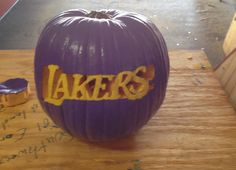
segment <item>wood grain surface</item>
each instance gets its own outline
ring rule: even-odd
[[[223,47],[225,55],[225,57],[223,61],[216,67],[215,72],[216,75],[220,81],[220,82],[222,86],[225,90],[229,97],[231,102],[235,108],[236,110],[236,12],[231,23],[231,24],[227,33],[226,37],[224,41]]]
[[[234,53],[227,58],[215,71],[215,73],[219,80],[222,86],[225,90],[229,97],[231,102],[235,108],[236,110],[236,51],[235,49]],[[236,45],[235,43],[235,47],[236,49]]]
[[[225,39],[223,46],[223,51],[224,49],[225,56],[229,55],[236,47],[235,48],[236,40],[236,12],[233,18],[230,26],[226,36]]]
[[[171,70],[166,99],[160,110],[157,113],[137,134],[126,138],[111,142],[99,143],[92,143],[73,138],[55,126],[41,109],[36,98],[33,73],[33,57],[34,55],[32,50],[15,50],[11,51],[0,51],[0,82],[10,78],[19,77],[27,78],[30,82],[31,88],[31,94],[30,99],[27,103],[15,107],[1,108],[0,113],[0,170],[11,169],[63,170],[65,169],[82,170],[236,170],[236,114],[214,74],[208,62],[204,53],[200,51],[178,51],[170,52]]]

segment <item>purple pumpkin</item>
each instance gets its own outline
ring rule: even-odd
[[[147,18],[137,13],[114,10],[103,10],[90,12],[85,10],[70,10],[62,13],[50,20],[40,35],[36,49],[35,58],[35,79],[37,94],[39,100],[44,110],[56,124],[72,135],[92,141],[102,141],[120,138],[131,134],[135,132],[148,122],[148,121],[157,111],[163,102],[165,96],[169,72],[169,61],[167,48],[164,40],[161,34],[154,24]]]

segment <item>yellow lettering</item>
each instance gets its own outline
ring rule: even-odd
[[[45,88],[43,85],[43,93],[47,93],[43,96],[46,96],[44,100],[49,103],[59,106],[63,103],[64,100],[86,100],[90,101],[107,100],[125,99],[134,100],[139,99],[143,97],[153,88],[149,83],[155,76],[155,71],[154,66],[139,66],[136,70],[132,71],[125,71],[121,72],[116,75],[91,75],[71,74],[61,73],[61,71],[57,65],[47,65],[48,72],[43,73],[47,74],[45,80],[47,79],[47,85]]]
[[[126,98],[126,97],[130,99],[132,99],[132,95],[129,90],[127,86],[128,84],[132,79],[134,75],[133,72],[129,71],[126,71],[119,73],[117,76],[113,85],[112,92],[112,98],[117,98],[115,99],[122,98]]]
[[[48,81],[48,96],[46,97],[51,98],[52,94],[54,80],[55,72],[60,68],[56,65],[49,65],[48,68],[49,72]]]
[[[85,76],[83,77],[83,76],[78,74],[74,74],[73,77],[74,79],[74,83],[72,93],[72,99],[74,99],[89,100],[91,98],[92,94],[92,89],[95,87],[92,85],[93,81],[96,81],[97,76]],[[81,82],[82,76],[85,80]],[[90,83],[92,84],[89,84]]]
[[[77,100],[83,96],[82,92],[86,91],[85,90],[85,87],[83,90],[81,85],[80,87],[79,85],[81,82],[81,78],[82,80],[83,75],[79,74],[74,74],[73,76],[74,80],[72,92],[71,97],[71,99]]]
[[[47,93],[45,100],[46,102],[55,104],[60,105],[60,103],[57,104],[57,100],[54,100],[52,97],[53,90],[54,80],[55,74],[56,72],[59,68],[59,66],[55,65],[48,65],[48,69],[49,73],[48,78]]]
[[[132,86],[133,87],[129,90],[134,94],[135,94],[135,99],[137,99],[141,98],[145,96],[149,90],[149,83],[147,79],[146,81],[146,79],[139,76],[138,74],[142,74],[146,73],[147,70],[145,66],[142,66],[138,67],[135,71],[135,75],[133,79],[133,81],[137,84],[136,87]]]
[[[55,106],[56,105],[61,105],[64,100],[65,99],[69,98],[69,93],[68,84],[67,75],[64,73],[62,73],[59,78],[57,83],[53,96]]]
[[[110,88],[110,84],[112,83],[109,83],[113,80],[114,76],[115,75],[97,75],[96,80],[95,87],[93,91],[93,94],[91,99],[95,100],[106,99],[113,99],[109,96],[111,95]]]

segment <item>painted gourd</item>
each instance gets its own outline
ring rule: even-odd
[[[148,121],[157,111],[163,102],[165,96],[169,72],[169,61],[167,49],[165,42],[161,34],[154,24],[148,19],[140,14],[129,12],[114,10],[103,10],[90,12],[85,10],[70,10],[60,14],[49,21],[43,30],[39,38],[35,54],[35,79],[37,95],[40,102],[44,110],[56,124],[75,137],[83,138],[92,141],[99,141],[112,140],[132,134],[145,125]]]

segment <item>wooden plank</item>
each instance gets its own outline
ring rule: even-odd
[[[215,69],[215,73],[216,75],[219,79],[222,85],[229,97],[235,108],[236,108],[236,100],[233,99],[236,98],[236,96],[234,96],[233,90],[236,86],[236,12],[235,15],[232,21],[231,25],[227,34],[223,45],[224,51],[226,56],[222,63]]]
[[[234,103],[235,110],[236,108],[236,84],[232,90],[230,97],[231,102]]]
[[[228,79],[228,83],[227,81],[225,88],[228,94],[231,94],[233,90],[236,86],[236,62],[233,68],[235,69],[231,69],[234,71],[232,71],[230,79]],[[235,58],[236,60],[236,57]]]
[[[226,90],[227,91],[228,91],[227,87],[226,87],[231,79],[233,79],[235,74],[236,66],[236,51],[232,56],[231,54],[230,60],[231,58],[231,63],[227,68],[224,63],[220,66],[223,67],[225,69],[224,73],[220,78],[220,80],[223,86]],[[235,80],[234,85],[236,82]]]
[[[218,66],[215,70],[217,71],[216,74],[219,78],[223,77],[225,73],[225,72],[230,66],[233,62],[232,61],[234,57],[232,57],[236,51],[236,45],[235,47],[236,41],[236,12],[232,20],[231,24],[227,33],[223,44],[223,48],[225,55],[225,57],[223,61]]]
[[[224,91],[215,77],[204,53],[200,51],[178,51],[170,52],[171,68],[167,94],[165,101],[158,113],[140,130],[134,135],[126,138],[111,142],[99,143],[92,143],[73,138],[55,126],[42,110],[36,98],[33,75],[33,51],[0,51],[0,81],[15,77],[23,77],[29,80],[32,91],[29,102],[19,106],[0,109],[0,169],[42,169],[46,170],[57,169],[61,170],[68,169],[91,170],[91,169],[102,170],[110,169],[115,170],[136,170],[140,169],[147,170],[200,170],[235,170],[236,164],[236,115]]]
[[[217,77],[221,80],[224,76],[224,75],[228,75],[225,73],[227,72],[229,67],[231,67],[231,64],[233,64],[233,58],[235,58],[234,55],[235,57],[235,53],[236,51],[231,51],[233,52],[229,54],[231,55],[226,56],[228,57],[226,58],[214,69]]]
[[[226,36],[223,44],[223,48],[225,55],[225,57],[223,61],[218,66],[215,70],[216,70],[216,74],[219,79],[221,80],[224,76],[225,74],[227,75],[229,74],[225,73],[228,69],[229,67],[233,67],[230,65],[234,63],[233,60],[234,57],[231,55],[235,55],[236,49],[236,45],[235,47],[236,41],[236,12],[235,14],[232,21]],[[224,87],[224,84],[225,82],[222,83]]]
[[[236,45],[236,12],[235,14],[232,21],[227,34],[225,38],[224,45],[223,43],[223,47],[225,54],[225,56],[230,55],[228,54],[236,48],[235,43]]]
[[[169,54],[172,58],[172,60],[170,60],[171,69],[207,69],[211,69],[211,66],[208,61],[206,55],[203,51],[197,50],[193,51],[195,50],[190,51],[186,50],[180,50],[178,51],[174,51],[169,53]]]

